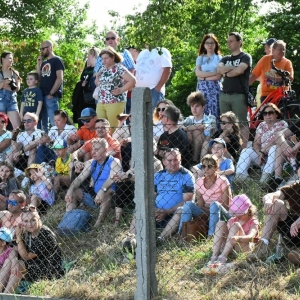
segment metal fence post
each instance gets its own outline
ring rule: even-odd
[[[155,272],[156,255],[155,238],[154,200],[153,169],[153,130],[152,107],[152,100],[151,93],[149,88],[134,88],[132,95],[132,107],[131,111],[132,117],[132,156],[135,172],[135,192],[136,214],[136,235],[137,245],[136,254],[137,276],[137,288],[135,294],[135,300],[142,300],[150,299],[157,294],[157,282]]]

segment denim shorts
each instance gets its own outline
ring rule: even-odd
[[[5,89],[1,89],[0,92],[0,112],[2,112],[6,113],[12,111],[18,111],[17,94],[16,92],[9,91]]]
[[[99,206],[95,204],[94,199],[94,198],[91,194],[84,192],[83,195],[83,203],[88,206],[92,208],[98,208]]]

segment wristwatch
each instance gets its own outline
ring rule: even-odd
[[[107,188],[103,187],[101,188],[105,193],[107,190]]]
[[[133,174],[132,173],[128,173],[127,176],[128,179],[132,178]]]

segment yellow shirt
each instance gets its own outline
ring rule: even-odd
[[[55,166],[55,170],[57,174],[64,175],[69,175],[70,173],[69,163],[70,163],[72,158],[72,154],[68,154],[70,153],[66,154],[69,156],[66,161],[62,161],[64,160],[60,157],[57,158]]]

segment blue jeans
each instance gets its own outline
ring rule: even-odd
[[[0,112],[6,113],[12,111],[18,111],[17,93],[15,92],[9,91],[5,89],[0,89]]]
[[[45,162],[47,163],[51,161],[52,160],[56,160],[57,158],[57,157],[54,151],[48,147],[44,145],[42,145],[37,148],[36,163],[38,164],[42,164],[40,163]]]
[[[158,102],[164,99],[164,95],[160,92],[159,92],[154,88],[152,89],[151,90],[152,100],[152,104],[153,112]]]
[[[50,99],[46,96],[44,96],[44,101],[41,114],[41,127],[47,134],[48,132],[48,127],[49,123],[48,120],[49,118],[51,126],[54,126],[54,111],[59,109],[59,98],[55,97],[54,97],[51,99]]]
[[[208,235],[213,235],[215,231],[216,225],[220,220],[227,221],[230,217],[230,216],[225,208],[218,202],[211,202],[209,210],[210,210],[209,223]],[[201,213],[205,212],[200,208],[193,202],[191,201],[187,201],[182,208],[181,218],[179,228],[179,232],[181,232],[183,222],[187,222],[191,221],[193,217],[198,217]]]

